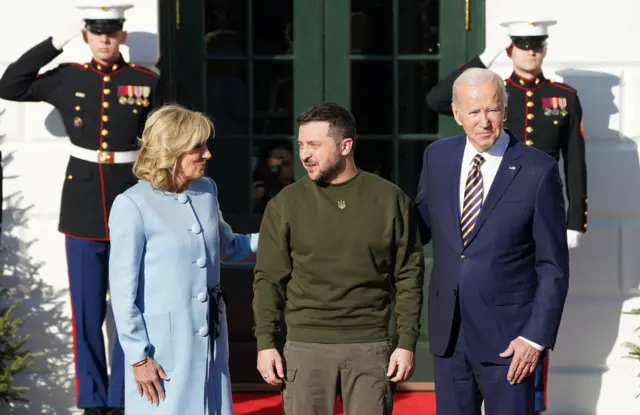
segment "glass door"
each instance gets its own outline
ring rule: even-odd
[[[207,172],[218,184],[221,210],[236,232],[257,232],[265,205],[279,190],[304,174],[297,155],[295,117],[309,106],[323,100],[341,103],[353,110],[358,126],[357,164],[363,169],[374,172],[396,183],[411,196],[415,196],[423,149],[433,140],[458,133],[457,126],[445,117],[438,117],[427,108],[425,98],[428,91],[440,78],[472,56],[483,43],[484,1],[477,0],[221,0],[160,2],[162,56],[158,66],[162,72],[169,101],[208,113],[215,122],[216,134],[209,146],[213,156]],[[252,269],[248,267],[224,266],[223,289],[227,292],[231,371],[236,389],[254,390],[266,388],[255,368],[256,349],[252,331]],[[414,378],[403,389],[433,390],[432,359],[428,350],[425,318],[418,353],[418,366]]]

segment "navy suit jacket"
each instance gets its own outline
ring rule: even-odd
[[[498,364],[509,364],[511,359],[500,358],[499,354],[506,350],[510,342],[520,336],[549,349],[554,348],[568,289],[569,266],[565,222],[564,200],[558,166],[555,160],[538,150],[524,145],[509,132],[510,141],[466,247],[461,243],[459,189],[461,165],[467,136],[458,136],[432,143],[424,152],[423,165],[416,202],[420,215],[424,243],[433,243],[433,263],[428,296],[428,327],[431,352],[437,356],[445,355],[451,339],[456,302],[459,298],[461,323],[470,355],[474,361]]]

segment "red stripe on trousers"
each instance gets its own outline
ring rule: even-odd
[[[76,337],[75,324],[73,302],[71,292],[71,287],[70,274],[68,260],[68,251],[65,242],[65,252],[67,260],[69,287],[68,289],[71,307],[71,320],[72,334],[73,354],[74,372],[75,394],[75,398],[76,406],[78,405],[79,389],[79,380],[77,374],[76,349]]]

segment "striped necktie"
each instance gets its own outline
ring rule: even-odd
[[[473,160],[471,168],[467,177],[466,184],[464,191],[464,196],[463,207],[461,217],[461,232],[464,246],[466,246],[479,214],[482,206],[484,189],[483,180],[480,168],[485,160],[480,154],[476,154]]]

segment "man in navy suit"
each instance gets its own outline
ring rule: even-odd
[[[484,400],[486,415],[527,415],[533,413],[533,373],[541,351],[554,348],[568,289],[569,270],[564,201],[558,167],[554,159],[538,150],[523,144],[502,127],[506,112],[507,96],[503,81],[497,74],[486,69],[472,68],[464,72],[454,83],[452,107],[455,118],[467,134],[432,143],[425,151],[416,204],[421,216],[424,243],[433,242],[433,269],[429,286],[428,317],[430,348],[435,357],[436,412],[448,415],[479,415]]]

